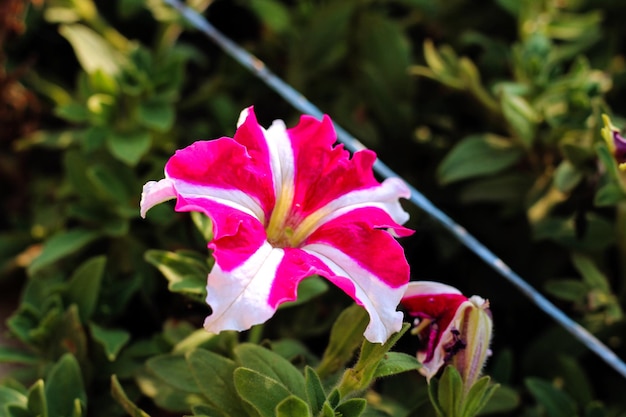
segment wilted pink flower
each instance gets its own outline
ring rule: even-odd
[[[297,126],[287,129],[282,121],[276,121],[266,130],[258,124],[253,108],[243,110],[234,138],[225,137],[210,141],[199,141],[175,153],[165,165],[165,178],[157,182],[151,181],[144,186],[141,203],[142,217],[153,205],[176,198],[176,211],[199,211],[212,218],[214,238],[207,246],[214,251],[215,263],[207,282],[207,301],[213,313],[205,319],[205,329],[215,333],[225,330],[245,330],[270,318],[281,303],[296,299],[297,286],[302,279],[317,273],[333,282],[367,310],[371,319],[364,335],[369,341],[381,343],[401,328],[402,314],[396,310],[409,278],[409,268],[401,247],[393,237],[410,235],[412,231],[401,226],[409,217],[399,203],[399,197],[409,197],[409,190],[400,179],[392,178],[380,183],[373,177],[372,166],[376,157],[372,151],[357,151],[351,159],[341,145],[332,147],[337,138],[328,116],[321,121],[304,115]]]
[[[603,115],[604,126],[602,129],[602,135],[606,142],[609,149],[612,153],[617,163],[620,170],[626,171],[626,139],[621,136],[619,129],[613,126],[608,116]]]
[[[423,364],[419,371],[430,380],[444,364],[451,364],[456,367],[463,378],[470,386],[479,375],[488,356],[492,330],[492,322],[488,301],[478,296],[466,297],[456,288],[437,282],[418,281],[409,283],[401,304],[416,320],[416,326],[412,332],[422,337],[423,345],[418,351],[417,358]]]

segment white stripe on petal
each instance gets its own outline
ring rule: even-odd
[[[225,273],[216,263],[209,275],[208,280],[206,301],[213,310],[212,314],[205,319],[204,326],[208,331],[215,333],[225,330],[243,331],[248,329],[254,325],[262,323],[269,319],[276,311],[268,303],[269,296],[277,270],[284,256],[284,251],[273,247],[266,241],[257,251],[240,266]]]
[[[399,201],[400,197],[407,198],[410,196],[410,191],[404,182],[398,178],[389,178],[378,186],[360,190],[353,191],[345,194],[331,201],[308,216],[304,219],[296,230],[294,240],[303,241],[314,231],[326,223],[350,211],[365,207],[377,207],[388,213],[397,224],[402,224],[409,220],[409,214],[402,207]]]
[[[286,126],[282,120],[275,120],[269,128],[264,131],[266,141],[270,155],[270,162],[271,168],[274,178],[275,194],[278,199],[285,186],[293,189],[294,185],[294,170],[295,164],[293,151],[290,139],[287,132]]]
[[[173,181],[167,178],[157,181],[148,181],[143,187],[140,204],[140,214],[142,218],[145,218],[147,211],[156,205],[162,203],[171,199],[176,198],[176,194]]]
[[[339,277],[347,278],[352,282],[355,288],[355,300],[362,304],[371,317],[364,335],[371,343],[383,343],[394,333],[400,330],[402,326],[403,314],[396,309],[405,290],[406,285],[395,288],[387,286],[376,276],[362,267],[350,257],[332,246],[317,243],[304,246],[303,250],[319,259]]]
[[[285,223],[292,208],[295,191],[295,161],[292,147],[290,139],[283,121],[278,120],[273,122],[269,129],[264,131],[264,135],[269,152],[270,162],[270,167],[272,172],[276,202],[266,228],[268,239],[279,239],[284,231]]]
[[[209,200],[238,210],[254,217],[262,223],[265,223],[265,215],[259,202],[254,198],[242,191],[235,189],[220,188],[200,185],[178,180],[174,180],[178,193],[185,198],[189,198]]]

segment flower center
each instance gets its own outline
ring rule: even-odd
[[[268,242],[274,247],[280,248],[291,247],[297,247],[301,244],[303,239],[299,233],[296,233],[300,222],[295,217],[292,212],[293,199],[294,193],[293,187],[283,187],[277,197],[276,203],[266,227],[266,231]]]

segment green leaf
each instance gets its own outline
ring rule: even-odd
[[[569,193],[578,185],[583,178],[583,173],[573,164],[567,160],[563,160],[557,167],[554,173],[554,186],[560,191],[564,193]]]
[[[213,241],[213,224],[210,218],[206,215],[202,213],[198,212],[191,212],[191,217],[194,224],[200,233],[207,242]]]
[[[567,280],[551,280],[547,281],[544,287],[547,292],[560,299],[573,302],[582,302],[587,294],[588,293],[588,289],[586,285],[580,281],[569,279]]]
[[[488,375],[476,380],[476,381],[469,390],[466,395],[463,402],[463,417],[474,417],[483,409],[493,395],[499,388],[499,384],[491,384],[491,379]]]
[[[38,363],[40,359],[37,355],[28,351],[23,348],[13,348],[6,346],[0,346],[0,363],[32,364]]]
[[[71,102],[66,104],[62,104],[56,107],[54,110],[55,115],[68,121],[75,123],[79,123],[84,122],[88,120],[90,114],[87,108],[83,105],[75,102]]]
[[[62,356],[60,360],[53,366],[48,375],[45,387],[45,394],[50,416],[68,416],[72,415],[75,408],[75,399],[79,400],[82,408],[87,407],[87,396],[84,390],[83,381],[80,367],[76,359],[73,355],[68,353]]]
[[[531,377],[524,380],[526,387],[535,399],[545,410],[548,417],[570,417],[576,415],[576,407],[574,401],[566,394],[562,391],[556,388],[548,382],[538,378]]]
[[[109,200],[121,204],[127,204],[130,199],[135,196],[131,196],[129,192],[128,183],[133,179],[123,175],[124,171],[118,169],[112,165],[94,164],[87,168],[86,175],[97,190]],[[134,210],[137,216],[139,215],[139,210]]]
[[[31,386],[28,392],[28,411],[33,415],[40,417],[54,417],[54,415],[50,415],[49,412],[44,385],[44,381],[40,379]]]
[[[534,237],[539,240],[542,239],[550,239],[568,248],[581,251],[592,250],[601,250],[609,246],[614,243],[616,237],[614,227],[612,223],[593,213],[587,213],[583,218],[576,220],[584,222],[584,230],[578,231],[576,221],[573,217],[567,218],[548,218],[541,221],[534,225]]]
[[[447,184],[466,179],[495,174],[515,164],[523,154],[523,150],[505,138],[490,134],[468,136],[460,142],[451,150],[438,167],[437,173],[439,181],[443,184]]]
[[[598,207],[602,207],[613,206],[626,200],[626,194],[618,184],[614,182],[610,182],[600,187],[597,191],[594,198],[594,205]]]
[[[234,353],[239,363],[243,366],[275,380],[288,389],[290,393],[294,394],[300,398],[306,398],[305,378],[291,363],[284,358],[270,350],[254,344],[247,343],[239,345],[235,348]]]
[[[521,4],[518,0],[497,0],[496,2],[501,8],[505,10],[513,16],[516,17],[518,16],[523,6]]]
[[[374,378],[384,377],[418,369],[422,366],[415,356],[399,352],[388,352],[379,363],[374,374]]]
[[[283,309],[300,305],[326,292],[329,287],[326,280],[318,276],[313,276],[302,280],[298,286],[297,296],[297,300],[291,302],[283,303],[279,308]]]
[[[108,360],[110,361],[114,361],[123,347],[130,341],[130,334],[128,331],[120,329],[109,329],[101,327],[95,323],[91,322],[89,326],[93,339],[103,347]]]
[[[308,417],[312,416],[312,415],[306,402],[299,398],[295,396],[291,395],[283,400],[277,405],[276,410],[275,417]]]
[[[281,33],[290,28],[290,18],[289,11],[286,6],[275,0],[257,0],[249,3],[252,10],[266,26],[276,33]]]
[[[68,283],[67,292],[67,296],[71,303],[76,304],[79,310],[80,317],[82,322],[86,322],[93,314],[97,305],[97,301],[100,293],[102,279],[104,275],[104,271],[106,263],[106,256],[102,255],[97,257],[90,258],[79,266],[74,272]]]
[[[118,52],[100,35],[91,29],[81,24],[71,24],[67,25],[60,25],[59,30],[60,34],[68,40],[72,46],[79,62],[82,68],[88,73],[100,70],[110,75],[114,75],[120,72],[120,66],[125,60],[124,56]]]
[[[438,382],[437,401],[440,407],[445,413],[444,415],[450,417],[459,416],[463,398],[463,382],[459,373],[455,367],[448,365],[444,371]]]
[[[79,251],[92,242],[100,237],[100,233],[93,231],[79,228],[75,228],[69,231],[59,233],[53,236],[46,241],[40,254],[28,267],[28,273],[32,276],[42,269],[67,256]]]
[[[158,377],[162,379],[166,383],[180,390],[190,392],[199,393],[201,392],[195,379],[189,368],[185,355],[176,355],[166,354],[150,358],[146,363],[146,367]]]
[[[150,416],[134,404],[127,396],[118,380],[116,375],[111,375],[111,393],[116,402],[121,405],[126,412],[132,417],[150,417]]]
[[[585,371],[577,359],[570,355],[562,354],[557,357],[557,363],[558,373],[564,382],[563,388],[579,405],[583,407],[591,402],[594,396],[592,387],[589,379]]]
[[[363,334],[367,326],[369,319],[367,312],[360,306],[354,304],[343,311],[336,320],[331,330],[330,339],[320,363],[316,370],[319,375],[323,378],[341,369],[354,355],[355,350],[360,346],[363,340]]]
[[[539,116],[530,104],[522,97],[511,93],[507,90],[503,90],[501,96],[501,104],[502,112],[511,129],[520,140],[525,147],[530,148],[534,142],[536,127]]]
[[[328,403],[330,402],[325,402],[322,409],[322,416],[325,417],[337,417],[332,406]]]
[[[139,161],[149,150],[152,143],[152,139],[150,133],[146,131],[136,131],[138,132],[122,133],[114,132],[109,136],[107,138],[107,146],[112,155],[119,160],[130,166],[135,166]]]
[[[278,381],[272,378],[254,370],[242,367],[235,370],[234,375],[234,381],[237,392],[241,398],[252,406],[263,417],[275,417],[274,411],[279,403],[291,395],[288,389]]]
[[[481,411],[481,415],[500,413],[501,414],[506,414],[512,411],[520,405],[520,397],[516,390],[505,386],[500,386],[495,392]]]
[[[138,122],[148,128],[153,129],[159,132],[166,132],[173,126],[175,117],[174,109],[171,103],[160,100],[148,100],[150,101],[141,102],[137,110]]]
[[[157,267],[169,282],[168,286],[170,291],[182,293],[200,302],[204,302],[206,295],[206,281],[209,270],[207,265],[194,256],[187,255],[183,252],[172,252],[157,250],[150,250],[145,253],[146,261]]]
[[[88,82],[93,92],[98,93],[104,93],[113,96],[117,96],[119,93],[119,86],[117,81],[115,77],[99,69],[98,69],[88,75]]]
[[[305,378],[307,399],[310,406],[311,411],[313,415],[317,416],[320,412],[326,399],[326,395],[320,379],[316,372],[311,367],[307,366],[305,368]]]
[[[352,398],[338,405],[335,409],[335,414],[344,417],[359,417],[364,411],[367,405],[367,401],[362,398]]]
[[[10,417],[11,415],[6,411],[8,406],[11,405],[17,406],[26,409],[28,400],[28,397],[24,394],[16,390],[9,387],[4,386],[0,386],[0,417]]]
[[[363,341],[357,363],[350,369],[346,371],[338,387],[343,397],[344,397],[355,391],[360,391],[367,388],[371,383],[380,363],[403,334],[411,327],[409,323],[404,323],[401,329],[390,337],[384,344],[376,343],[372,343],[366,340]]]
[[[233,373],[236,367],[234,362],[224,357],[212,352],[202,349],[198,349],[186,354],[188,366],[198,386],[208,402],[214,407],[221,410],[227,415],[231,417],[243,416],[247,415],[244,409],[240,398],[237,394],[233,379]]]
[[[604,273],[601,272],[595,264],[592,259],[579,253],[572,253],[572,261],[575,267],[581,274],[584,280],[590,288],[597,289],[606,293],[610,293],[611,289],[607,278]]]

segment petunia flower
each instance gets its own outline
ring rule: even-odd
[[[326,116],[321,121],[309,116],[302,116],[297,126],[287,129],[283,121],[275,121],[267,130],[260,126],[251,107],[242,111],[235,136],[208,141],[199,141],[175,153],[165,165],[165,178],[157,182],[151,181],[144,186],[141,203],[142,217],[152,206],[176,198],[175,210],[181,212],[198,211],[212,218],[214,239],[207,246],[214,251],[215,264],[207,279],[207,302],[213,310],[203,324],[208,331],[216,333],[225,330],[245,330],[272,317],[279,304],[297,299],[297,287],[301,280],[312,275],[321,275],[336,285],[366,309],[371,318],[364,335],[370,342],[381,343],[402,327],[402,313],[396,310],[409,278],[409,269],[402,248],[394,237],[411,235],[412,231],[400,225],[409,219],[398,200],[411,194],[401,179],[392,178],[380,183],[373,176],[372,167],[376,157],[372,151],[362,150],[351,156],[341,145],[335,146],[336,136],[331,120]]]
[[[412,333],[420,336],[423,343],[417,354],[417,358],[423,364],[419,371],[430,380],[445,364],[451,364],[456,367],[468,387],[480,376],[483,366],[490,353],[489,348],[492,330],[492,322],[488,301],[478,296],[466,297],[456,288],[437,282],[417,281],[410,282],[401,303],[411,316],[416,317],[415,326]]]
[[[602,117],[605,125],[602,129],[602,135],[606,142],[617,163],[620,170],[626,171],[626,139],[620,135],[620,130],[613,126],[608,116],[604,115]]]

